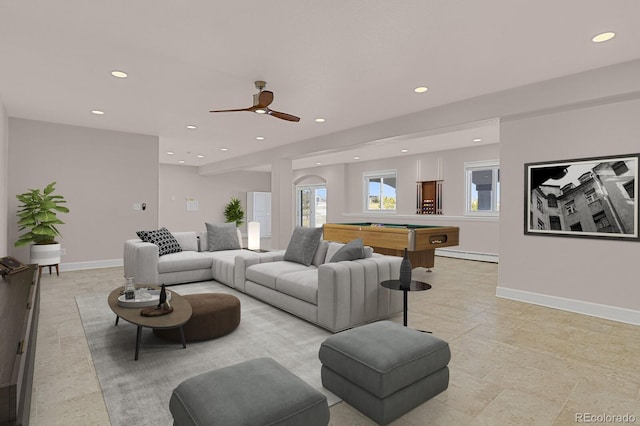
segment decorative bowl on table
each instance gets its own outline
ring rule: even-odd
[[[137,289],[135,293],[135,299],[126,299],[125,293],[118,297],[118,305],[122,307],[129,308],[138,308],[145,307],[154,306],[159,304],[160,289]],[[166,289],[167,301],[171,301],[171,292]]]

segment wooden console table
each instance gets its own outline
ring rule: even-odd
[[[0,346],[0,425],[9,425],[13,426],[29,424],[34,364],[39,312],[40,294],[40,275],[38,271],[38,265],[32,264],[26,269],[0,278],[0,335],[2,339]]]

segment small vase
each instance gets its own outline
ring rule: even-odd
[[[400,267],[400,271],[399,280],[402,285],[409,285],[411,281],[412,272],[412,268],[411,263],[408,257],[408,252],[406,247],[404,250],[404,256]]]

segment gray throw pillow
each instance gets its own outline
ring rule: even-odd
[[[351,241],[346,244],[335,253],[329,261],[329,262],[333,262],[346,261],[360,259],[365,258],[365,252],[362,239],[358,238]]]
[[[145,231],[137,231],[136,233],[142,241],[152,243],[158,246],[159,252],[159,256],[162,256],[166,254],[181,252],[182,250],[180,245],[173,235],[164,227],[157,230]]]
[[[231,250],[236,249],[242,249],[238,239],[237,230],[235,224],[233,223],[216,224],[206,223],[208,245],[209,251]]]
[[[310,266],[322,235],[323,228],[309,228],[297,226],[294,230],[283,259],[286,261],[290,261],[302,264],[306,266]]]

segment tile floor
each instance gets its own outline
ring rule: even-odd
[[[576,416],[631,415],[640,424],[640,327],[503,299],[495,297],[498,265],[438,257],[433,273],[417,267],[413,278],[432,283],[433,290],[409,293],[409,326],[433,332],[450,343],[452,354],[449,389],[395,421],[394,426],[452,425],[573,425],[579,422]],[[31,417],[31,425],[110,425],[73,295],[82,293],[109,290],[123,283],[121,267],[83,271],[64,272],[59,276],[44,274],[41,281],[42,294]],[[331,425],[370,425],[374,424],[345,402],[331,407]],[[402,321],[401,314],[393,320]]]

